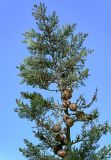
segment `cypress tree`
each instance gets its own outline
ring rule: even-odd
[[[111,158],[111,147],[110,145],[100,148],[98,142],[102,136],[107,134],[110,130],[110,126],[108,122],[100,124],[98,119],[99,115],[98,109],[91,110],[90,108],[97,99],[97,88],[96,90],[89,103],[88,104],[83,94],[79,95],[77,99],[72,98],[74,95],[76,90],[85,85],[85,81],[89,75],[89,71],[85,64],[88,55],[92,53],[92,50],[88,49],[84,46],[84,42],[88,35],[89,34],[83,33],[76,33],[76,24],[68,24],[61,26],[56,12],[52,12],[52,14],[47,14],[47,8],[43,2],[38,5],[34,5],[32,14],[35,20],[37,28],[31,30],[24,33],[25,40],[23,42],[27,44],[27,48],[30,54],[17,68],[19,69],[19,75],[22,79],[22,83],[25,83],[33,88],[34,92],[21,92],[22,99],[17,99],[16,101],[18,106],[15,110],[18,114],[20,118],[24,118],[35,123],[33,132],[35,137],[40,142],[35,145],[26,139],[24,140],[26,147],[19,149],[25,157],[29,160],[57,160],[61,159],[68,160],[106,160]],[[40,92],[36,92],[38,88],[43,90],[45,94],[46,91],[53,95],[54,91],[58,95],[60,95],[60,99],[57,101],[56,97],[52,96],[47,98],[43,96]],[[81,124],[80,131],[78,127],[78,134],[73,136],[72,137],[71,131],[75,129],[76,124]]]

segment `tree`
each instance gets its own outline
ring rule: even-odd
[[[76,33],[76,24],[67,24],[61,27],[58,17],[55,12],[49,15],[47,13],[47,8],[42,2],[38,5],[34,5],[33,11],[33,15],[36,21],[37,29],[32,29],[29,31],[24,33],[25,38],[24,42],[29,46],[27,48],[30,54],[23,62],[18,68],[20,72],[19,76],[23,77],[22,78],[22,83],[26,83],[26,84],[31,86],[35,89],[39,88],[45,91],[48,90],[52,95],[55,91],[56,94],[60,94],[60,100],[55,102],[55,97],[44,98],[41,94],[35,91],[30,93],[28,92],[21,92],[21,95],[24,100],[17,99],[16,101],[18,106],[15,110],[18,114],[20,118],[25,118],[30,121],[33,121],[35,125],[33,131],[35,138],[39,139],[41,142],[35,145],[30,142],[26,139],[24,141],[26,145],[26,148],[20,148],[20,150],[27,159],[32,160],[57,160],[61,159],[68,160],[105,160],[110,159],[111,155],[111,145],[102,147],[104,148],[99,148],[98,142],[102,136],[107,134],[110,130],[110,126],[108,122],[103,123],[105,124],[100,124],[98,120],[99,114],[98,109],[90,110],[90,108],[97,98],[97,88],[91,100],[88,104],[85,98],[82,94],[73,102],[70,100],[72,97],[74,89],[78,89],[82,86],[85,86],[85,79],[87,79],[89,75],[89,71],[85,64],[88,54],[92,54],[92,50],[87,49],[83,44],[88,35],[83,33]],[[72,128],[79,123],[81,124],[81,129],[77,135],[71,136],[71,126]],[[89,112],[87,111],[89,108]]]

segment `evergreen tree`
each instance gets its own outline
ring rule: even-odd
[[[16,101],[18,106],[15,110],[18,114],[20,118],[25,118],[30,121],[33,121],[35,125],[33,131],[35,138],[39,139],[41,142],[35,145],[30,142],[26,139],[24,141],[27,147],[19,149],[28,160],[57,160],[61,159],[68,160],[109,160],[111,156],[111,146],[105,146],[102,148],[99,147],[98,142],[102,136],[107,134],[110,130],[110,126],[107,121],[103,124],[100,124],[98,120],[99,114],[97,108],[91,111],[90,108],[97,98],[97,88],[91,100],[88,104],[85,98],[83,95],[79,95],[75,102],[71,102],[72,97],[74,89],[78,89],[80,87],[85,85],[84,80],[88,78],[89,74],[88,68],[86,68],[85,64],[88,54],[92,54],[92,50],[87,49],[83,44],[88,34],[80,33],[76,33],[76,24],[67,24],[61,27],[60,25],[58,17],[55,12],[49,15],[47,13],[47,8],[42,2],[38,5],[34,5],[33,11],[33,15],[36,21],[37,29],[32,29],[29,31],[24,33],[25,38],[24,42],[29,46],[27,48],[30,54],[23,62],[18,68],[20,72],[19,76],[23,77],[21,82],[31,86],[35,89],[33,93],[25,92],[21,92],[21,95],[24,100],[17,99]],[[56,98],[52,96],[47,99],[43,97],[40,93],[36,92],[37,88],[50,92],[52,95],[55,91],[56,94],[60,93],[61,97],[59,101],[55,100]],[[77,135],[71,136],[71,127],[74,128],[77,123],[81,123],[81,129]],[[89,108],[89,112],[87,111]]]

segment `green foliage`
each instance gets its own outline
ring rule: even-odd
[[[24,142],[27,148],[21,149],[23,148],[19,148],[19,151],[22,152],[23,155],[30,160],[58,160],[57,158],[53,158],[55,157],[50,155],[49,156],[44,154],[45,153],[41,152],[40,147],[39,145],[34,145],[31,143],[26,139],[25,138]]]
[[[40,118],[42,116],[46,113],[47,109],[48,101],[44,99],[43,98],[41,94],[34,92],[35,93],[21,92],[21,94],[24,99],[28,99],[30,103],[31,104],[26,103],[25,105],[24,102],[19,99],[16,100],[16,102],[19,108],[16,108],[15,111],[18,112],[18,113],[21,119],[22,118],[26,118],[30,120],[36,119],[36,117]]]
[[[104,146],[102,149],[98,144],[98,142],[102,136],[110,132],[111,127],[108,122],[100,124],[98,120],[99,116],[98,108],[88,112],[88,110],[93,104],[97,99],[97,88],[90,102],[88,103],[83,95],[79,95],[74,104],[78,107],[73,111],[70,110],[70,103],[69,99],[71,98],[73,90],[85,85],[85,79],[87,79],[89,75],[89,71],[85,64],[88,54],[92,53],[92,50],[87,49],[84,45],[84,42],[89,34],[80,33],[76,33],[76,24],[67,24],[61,27],[58,17],[54,11],[51,15],[47,15],[47,8],[44,4],[40,3],[39,5],[34,5],[33,11],[32,15],[33,15],[37,26],[37,30],[33,29],[24,33],[25,40],[23,42],[27,44],[27,48],[30,54],[23,62],[20,66],[17,67],[20,71],[19,75],[22,79],[22,83],[27,83],[25,84],[30,85],[34,88],[39,88],[44,90],[53,91],[48,99],[45,99],[41,94],[34,91],[33,93],[25,92],[21,92],[21,96],[23,100],[19,99],[16,100],[18,106],[15,110],[18,114],[20,118],[26,118],[26,119],[34,122],[35,126],[34,125],[33,130],[34,136],[41,142],[37,145],[34,145],[30,142],[28,140],[24,140],[26,147],[22,149],[20,147],[20,152],[29,160],[58,160],[62,159],[67,160],[109,160],[111,157],[111,146]],[[71,133],[70,127],[74,126],[79,123],[82,125],[80,132],[74,137],[71,137],[70,131]],[[52,94],[55,91],[61,93],[61,103],[55,103],[55,100]],[[57,154],[61,149],[67,153],[64,158],[60,158]],[[49,89],[53,85],[57,87],[57,89]],[[64,97],[65,94],[67,94],[68,98]],[[70,91],[67,91],[67,86]],[[54,126],[56,129],[54,132]],[[66,105],[64,108],[64,104]],[[62,140],[60,139],[62,136]]]
[[[28,49],[31,54],[31,55],[24,60],[23,64],[22,64],[18,67],[20,71],[20,75],[23,79],[23,82],[25,82],[28,84],[33,86],[33,87],[37,86],[41,88],[47,89],[48,88],[50,84],[54,83],[58,85],[60,88],[59,84],[60,82],[62,87],[65,86],[63,87],[70,85],[76,87],[80,86],[84,84],[83,80],[87,78],[89,74],[87,68],[84,68],[84,64],[86,60],[87,55],[93,51],[86,49],[86,47],[83,47],[83,43],[85,40],[88,34],[78,33],[78,35],[75,31],[76,27],[76,24],[69,25],[69,24],[66,25],[62,27],[60,27],[58,17],[54,11],[51,15],[46,15],[46,8],[44,4],[40,4],[39,6],[34,5],[33,14],[39,31],[32,29],[29,31],[24,33],[25,38],[24,42],[28,45]]]
[[[109,144],[108,146],[104,146],[103,148],[98,151],[96,151],[90,152],[88,156],[84,157],[84,154],[86,152],[85,149],[83,154],[83,151],[81,154],[81,150],[79,150],[76,148],[75,147],[71,153],[70,151],[69,157],[64,159],[65,160],[70,160],[68,159],[73,160],[79,160],[77,159],[82,160],[110,160],[111,156],[111,147]]]
[[[40,150],[38,146],[35,146],[27,140],[25,138],[24,142],[26,145],[27,149],[23,148],[25,149],[21,149],[20,147],[19,151],[20,149],[20,153],[21,151],[25,157],[28,158],[30,159],[28,160],[39,160],[39,159],[41,156]]]

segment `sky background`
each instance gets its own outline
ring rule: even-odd
[[[0,160],[25,160],[25,158],[19,153],[18,148],[23,145],[23,139],[26,138],[30,140],[34,141],[31,131],[32,131],[31,124],[25,120],[19,119],[18,115],[13,111],[16,106],[15,99],[20,97],[20,91],[26,91],[31,90],[31,88],[20,84],[20,77],[17,76],[18,72],[16,68],[23,60],[28,54],[26,47],[22,42],[24,38],[22,35],[24,32],[35,26],[34,19],[31,14],[33,5],[35,3],[39,4],[40,0],[17,0],[19,1],[11,0],[0,0]],[[46,1],[41,0],[41,2],[45,2],[48,7],[48,13],[50,13],[55,9],[60,18],[61,24],[77,22],[77,31],[84,32],[88,32],[89,36],[85,44],[88,48],[96,50],[93,54],[88,57],[87,64],[90,70],[91,75],[86,82],[87,83],[86,87],[82,87],[77,93],[84,93],[88,101],[97,86],[99,90],[98,95],[98,101],[95,105],[95,107],[98,107],[100,112],[100,122],[103,122],[107,120],[111,123],[111,0],[63,0],[44,0]],[[101,140],[101,145],[111,143],[111,136],[109,135]],[[48,94],[42,93],[48,96],[51,94],[47,93]]]

